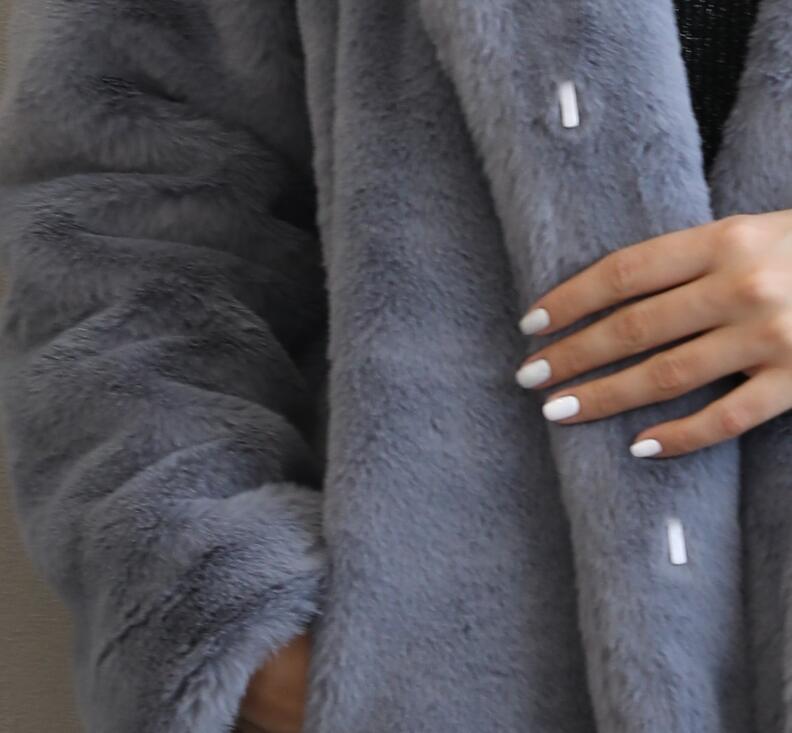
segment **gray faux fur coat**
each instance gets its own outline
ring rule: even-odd
[[[732,376],[676,399],[575,426],[548,423],[540,412],[545,390],[521,390],[513,374],[526,353],[554,337],[520,335],[516,323],[532,300],[613,249],[733,213],[792,208],[792,0],[763,0],[737,102],[712,177],[707,182],[669,0],[23,0],[11,30],[11,67],[0,119],[0,237],[9,287],[2,316],[2,411],[19,522],[32,558],[73,614],[75,691],[88,733],[219,733],[229,731],[249,675],[274,649],[310,624],[314,632],[305,733],[790,733],[792,721],[792,415],[782,415],[737,439],[673,459],[635,459],[625,448],[638,430],[697,409],[736,384]],[[689,560],[670,563],[668,524],[681,522]],[[623,361],[581,376],[587,380],[628,364]],[[572,83],[578,110],[558,91]]]

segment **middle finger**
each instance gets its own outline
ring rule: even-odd
[[[549,419],[576,422],[598,419],[641,406],[669,400],[722,377],[765,362],[772,356],[772,344],[766,339],[754,338],[754,324],[740,324],[714,329],[677,347],[658,353],[642,362],[615,373],[549,396],[543,406],[543,414]],[[555,400],[573,394],[574,399]],[[740,344],[742,348],[734,348],[735,344]]]
[[[717,274],[711,274],[618,309],[604,318],[568,336],[545,347],[527,358],[517,372],[516,379],[521,386],[528,388],[537,386],[548,387],[605,364],[680,338],[722,325],[728,313],[729,291],[727,279]]]

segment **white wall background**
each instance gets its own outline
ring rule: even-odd
[[[70,626],[63,607],[32,567],[21,545],[10,501],[10,492],[3,467],[2,448],[0,444],[0,733],[81,733],[74,711],[70,669]],[[2,77],[7,15],[12,0],[0,0],[0,78]],[[0,273],[0,296],[2,292],[2,273]]]

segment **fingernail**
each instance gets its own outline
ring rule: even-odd
[[[543,405],[542,410],[545,417],[549,420],[559,420],[567,418],[578,413],[580,408],[580,404],[578,398],[573,395],[568,395],[549,401]]]
[[[544,308],[538,308],[530,311],[519,321],[519,327],[523,334],[529,335],[541,330],[550,324],[550,319],[548,311]]]
[[[654,439],[645,439],[635,443],[630,446],[630,452],[635,457],[648,457],[656,454],[662,452],[662,446],[658,440]]]
[[[551,377],[551,370],[549,362],[545,359],[539,359],[530,362],[524,365],[517,371],[516,376],[517,381],[523,388],[530,388],[545,381]]]

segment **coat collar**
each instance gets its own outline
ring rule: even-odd
[[[786,104],[792,83],[792,1],[763,0],[754,26],[740,90],[709,185],[703,174],[699,134],[687,84],[672,0],[582,0],[578,2],[425,0],[421,11],[445,69],[454,82],[471,129],[481,153],[501,220],[524,306],[555,284],[608,252],[660,233],[693,225],[730,213],[788,207],[792,201],[785,160],[792,104]],[[558,86],[573,82],[580,111],[580,126],[566,129],[562,124]],[[566,237],[577,242],[577,247],[564,247],[564,258],[559,259],[557,241]]]

